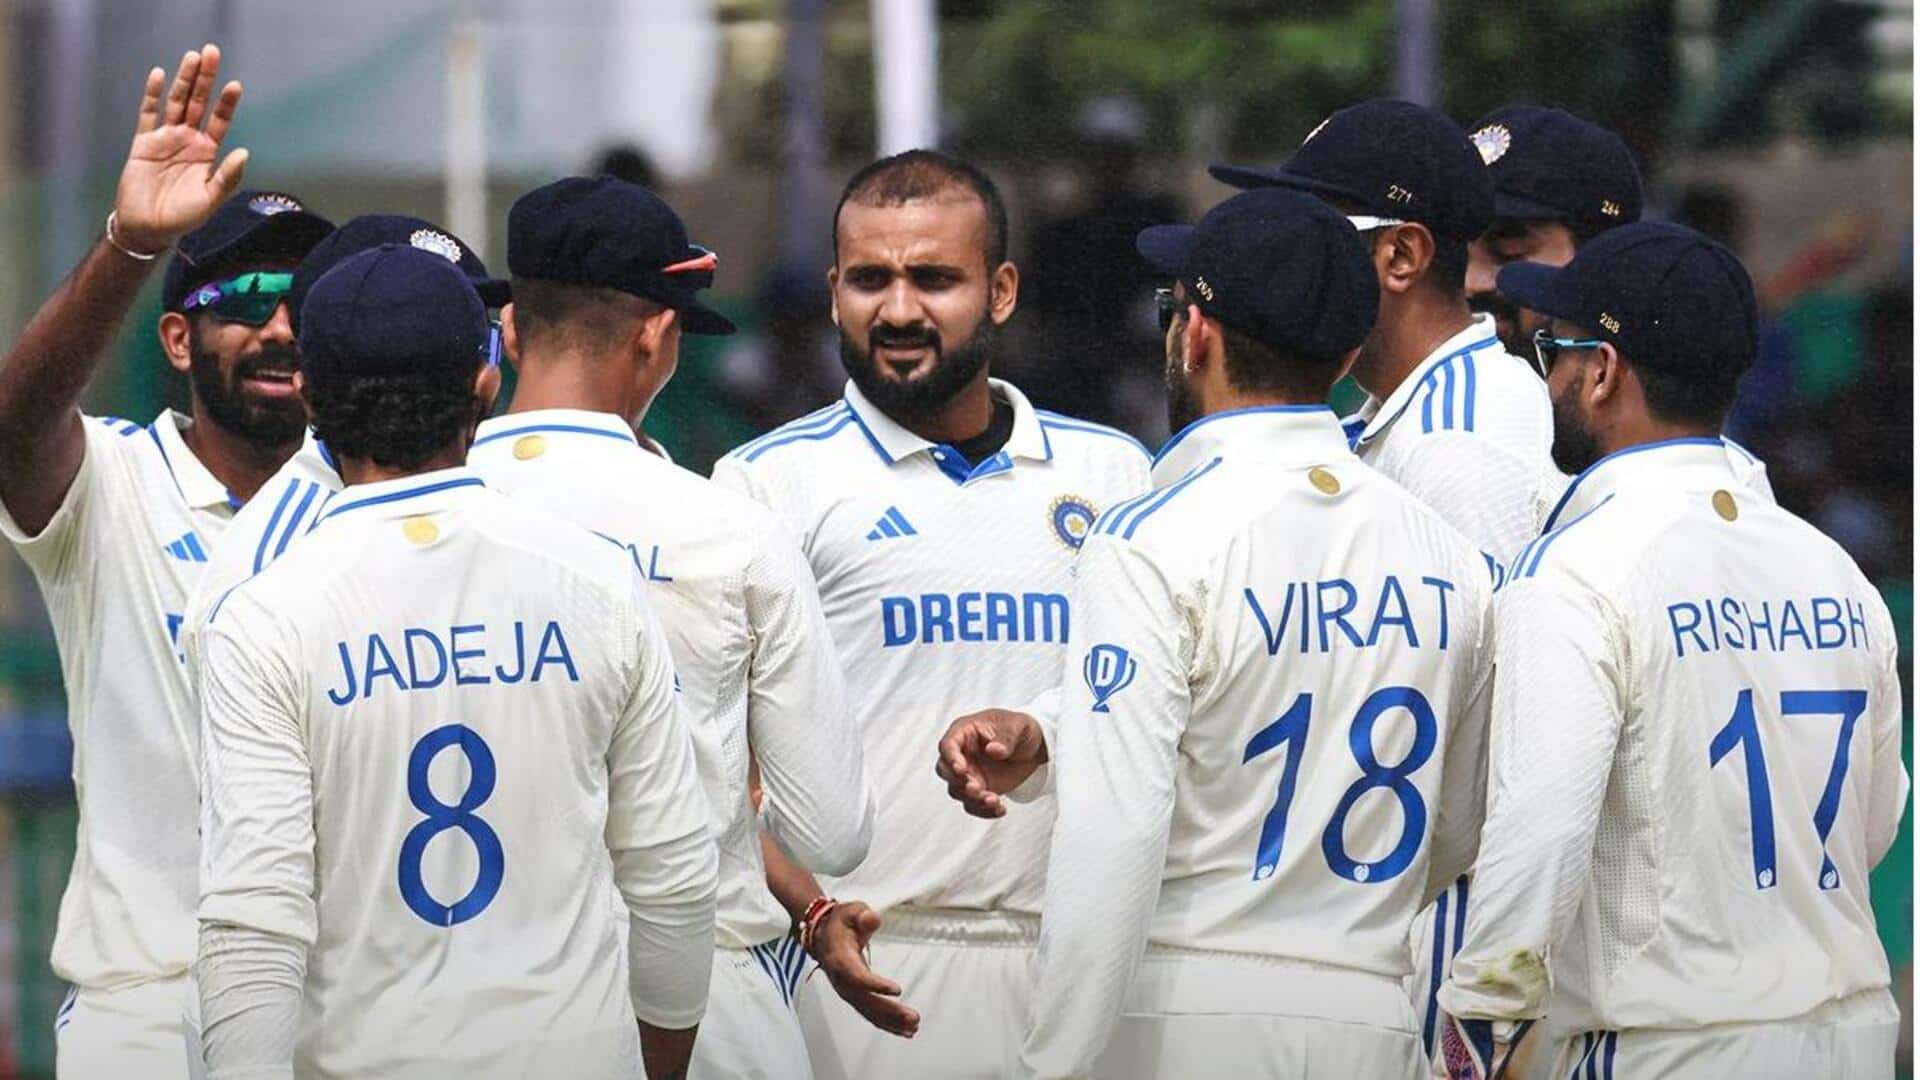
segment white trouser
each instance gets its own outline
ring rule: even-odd
[[[56,1075],[59,1080],[122,1080],[126,1078],[183,1080],[188,1077],[188,1052],[183,1020],[190,985],[185,974],[106,989],[74,987],[56,1015]]]
[[[817,1080],[998,1080],[1015,1074],[1030,1007],[1033,956],[1038,937],[1038,918],[1017,914],[896,909],[883,915],[883,926],[870,943],[869,962],[875,972],[902,985],[904,1001],[921,1014],[920,1030],[910,1041],[878,1030],[840,999],[825,976],[807,979],[795,1002]]]
[[[1128,992],[1115,1032],[1092,1074],[1102,1080],[1157,1080],[1161,1078],[1210,1076],[1278,1080],[1349,1080],[1420,1080],[1428,1069],[1411,1005],[1398,978],[1299,962],[1150,948]]]
[[[688,1074],[690,1080],[811,1080],[806,1045],[792,1003],[808,959],[792,935],[746,949],[719,947],[715,950],[707,1010],[701,1022]]]
[[[1901,1018],[1889,992],[1875,989],[1832,1002],[1801,1018],[1746,1024],[1727,1024],[1695,1029],[1636,1029],[1579,1033],[1561,1041],[1549,1076],[1574,1080],[1612,1080],[1616,1078],[1677,1077],[1701,1080],[1736,1078],[1743,1080],[1892,1080]]]

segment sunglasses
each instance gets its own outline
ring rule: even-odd
[[[1562,351],[1591,349],[1599,347],[1607,343],[1598,339],[1555,338],[1548,329],[1536,330],[1532,338],[1537,370],[1543,379],[1548,377],[1548,373]]]
[[[182,303],[182,312],[203,310],[221,322],[238,323],[258,327],[266,324],[290,291],[294,275],[290,272],[249,272],[223,281],[205,283],[195,289]]]

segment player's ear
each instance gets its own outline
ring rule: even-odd
[[[1184,373],[1191,374],[1213,360],[1209,351],[1219,343],[1218,326],[1206,317],[1197,305],[1189,302],[1182,330],[1183,362]]]
[[[1019,286],[1019,273],[1015,264],[1010,261],[1003,261],[992,273],[989,280],[989,314],[996,325],[1004,324],[1012,315],[1017,305]]]
[[[160,343],[171,367],[178,372],[187,373],[191,366],[191,338],[188,316],[177,312],[167,312],[162,315],[157,324],[157,332]]]
[[[502,350],[507,360],[518,368],[520,364],[520,343],[515,319],[516,311],[514,304],[510,302],[500,309],[499,321]]]
[[[1376,269],[1383,288],[1390,293],[1405,293],[1425,275],[1435,253],[1435,239],[1426,226],[1415,223],[1384,228],[1375,249]]]
[[[502,385],[502,377],[498,365],[483,364],[475,377],[473,387],[474,395],[479,407],[479,412],[482,417],[491,414]]]
[[[1588,384],[1585,389],[1591,404],[1597,407],[1617,398],[1625,388],[1625,382],[1629,369],[1617,349],[1610,343],[1604,342],[1592,350],[1592,362],[1583,366],[1579,377]]]
[[[837,285],[838,277],[837,262],[826,271],[826,278],[829,289],[830,305],[830,312],[833,323],[838,326],[842,323],[838,306]]]

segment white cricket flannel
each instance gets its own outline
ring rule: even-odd
[[[1436,890],[1470,864],[1479,829],[1491,665],[1490,578],[1484,555],[1428,507],[1354,458],[1336,416],[1324,406],[1270,406],[1209,415],[1173,437],[1154,464],[1154,491],[1107,511],[1081,553],[1075,593],[1076,638],[1060,674],[1062,708],[1048,747],[1059,809],[1050,852],[1032,1025],[1022,1057],[1038,1077],[1087,1076],[1120,1014],[1143,947],[1291,961],[1380,977],[1371,1000],[1306,979],[1295,1014],[1382,1027],[1404,1022],[1408,926]]]
[[[52,955],[53,972],[70,983],[97,988],[184,973],[194,956],[198,794],[195,777],[198,733],[176,640],[189,594],[234,514],[236,500],[188,449],[180,433],[191,421],[169,409],[145,427],[121,419],[82,417],[86,445],[80,467],[54,516],[38,534],[29,536],[0,504],[0,532],[31,568],[44,597],[58,646],[74,748],[73,773],[79,812],[75,857],[61,902]]]
[[[761,817],[784,850],[811,871],[845,874],[860,862],[870,844],[873,814],[859,738],[811,570],[781,521],[760,505],[645,450],[624,420],[612,414],[556,409],[511,414],[483,422],[469,456],[469,466],[492,488],[586,527],[621,546],[650,586],[650,596],[671,644],[683,712],[693,732],[704,783],[713,801],[722,872],[717,924],[720,944],[744,949],[786,934],[790,918],[767,888],[755,814],[748,796],[748,750],[758,763],[764,797]]]
[[[1540,523],[1567,481],[1552,463],[1553,418],[1546,385],[1529,363],[1506,352],[1495,333],[1492,315],[1477,315],[1468,327],[1437,347],[1384,400],[1372,397],[1344,423],[1359,458],[1408,490],[1504,567],[1525,543],[1538,534]]]
[[[232,934],[274,936],[306,955],[297,1058],[244,1064],[294,1066],[301,1076],[387,1076],[424,1068],[478,1075],[630,1075],[638,1048],[634,1018],[677,1029],[702,1016],[713,947],[717,861],[690,735],[677,709],[667,642],[627,554],[587,532],[486,489],[469,469],[450,469],[343,490],[312,533],[219,602],[206,624],[202,681],[204,742],[200,919],[220,960],[200,970],[208,1055],[214,1075],[238,1063],[223,1055],[261,1044],[255,1027],[289,991],[284,977],[265,986],[234,985],[225,976],[275,970],[235,955]]]
[[[1513,1020],[1551,1014],[1561,1031],[1682,1028],[1794,1018],[1835,999],[1890,982],[1869,899],[1868,872],[1892,844],[1909,788],[1900,758],[1902,715],[1894,624],[1877,592],[1837,544],[1741,485],[1718,438],[1638,445],[1605,458],[1577,478],[1541,536],[1520,555],[1495,601],[1497,667],[1489,800],[1465,942],[1440,1002],[1454,1016]]]
[[[1136,441],[1112,429],[1034,409],[1017,388],[992,379],[992,392],[1015,409],[1014,428],[1003,450],[972,466],[952,448],[923,440],[881,413],[849,383],[843,400],[737,448],[715,465],[714,479],[771,507],[802,540],[855,704],[877,811],[871,851],[862,866],[830,884],[839,895],[864,900],[883,913],[898,905],[1038,914],[1051,801],[996,823],[961,814],[932,773],[933,747],[954,716],[1032,697],[1056,681],[1067,642],[1079,634],[1069,600],[1074,556],[1098,513],[1147,487],[1148,457]]]
[[[286,552],[294,540],[312,530],[334,494],[344,486],[331,455],[309,430],[295,454],[234,514],[218,544],[213,547],[189,597],[179,635],[180,650],[187,667],[189,693],[197,695],[201,663],[200,639],[209,609],[228,591],[261,571]]]

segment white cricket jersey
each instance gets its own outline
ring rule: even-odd
[[[1098,513],[1147,487],[1148,457],[1137,442],[1113,429],[1036,410],[1014,386],[994,379],[991,391],[1015,409],[1014,431],[1001,451],[971,466],[953,448],[924,441],[880,412],[850,383],[841,401],[734,450],[715,465],[714,478],[772,507],[796,532],[812,568],[859,720],[877,811],[871,852],[860,868],[833,883],[836,893],[865,901],[883,913],[897,905],[1038,914],[1052,800],[994,823],[960,814],[932,773],[934,746],[953,718],[980,709],[1028,700],[1053,684],[1075,623],[1069,600],[1074,556]]]
[[[759,945],[784,936],[791,920],[767,888],[756,817],[747,792],[749,749],[759,764],[764,800],[764,819],[781,847],[812,871],[845,873],[859,863],[869,844],[873,818],[858,732],[847,708],[845,689],[810,568],[783,524],[763,506],[663,459],[638,444],[630,426],[612,414],[556,409],[510,414],[481,424],[468,463],[492,487],[619,543],[645,580],[669,641],[680,683],[682,710],[694,734],[703,779],[712,797],[720,850],[719,942],[736,949]]]
[[[1546,385],[1529,363],[1506,352],[1495,333],[1492,315],[1477,315],[1468,327],[1437,348],[1384,399],[1370,398],[1345,424],[1359,458],[1412,493],[1504,566],[1524,544],[1538,534],[1539,524],[1566,482],[1551,459],[1553,420]]]
[[[75,856],[60,908],[52,955],[53,972],[65,981],[94,988],[184,973],[194,956],[198,794],[196,784],[197,731],[177,643],[188,596],[234,513],[237,501],[187,448],[180,431],[191,421],[169,409],[145,427],[122,419],[85,417],[85,456],[59,508],[38,535],[28,536],[0,504],[0,533],[19,551],[41,587],[58,645],[74,747],[73,774],[79,811]]]
[[[200,638],[209,609],[229,590],[261,571],[286,552],[294,540],[312,530],[334,494],[344,486],[331,455],[309,430],[298,450],[231,519],[219,543],[211,549],[196,585],[191,589],[179,635],[180,652],[186,661],[189,691],[197,694],[201,661]]]
[[[1143,945],[1299,962],[1381,976],[1380,989],[1404,1013],[1399,980],[1408,973],[1407,928],[1437,886],[1467,867],[1477,837],[1491,668],[1490,575],[1485,556],[1427,506],[1353,457],[1338,419],[1324,406],[1271,406],[1209,415],[1174,436],[1154,464],[1154,491],[1105,512],[1081,554],[1075,593],[1076,637],[1060,675],[1062,708],[1049,744],[1059,809],[1048,867],[1033,1028],[1022,1057],[1038,1076],[1086,1075],[1119,1015]]]
[[[1849,994],[1889,985],[1888,967],[1869,902],[1868,871],[1888,850],[1905,807],[1908,781],[1900,759],[1902,716],[1893,622],[1877,592],[1840,548],[1807,524],[1740,486],[1719,439],[1697,438],[1642,445],[1606,457],[1575,480],[1542,536],[1521,553],[1496,599],[1497,677],[1489,806],[1465,940],[1441,1003],[1454,1016],[1519,1019],[1551,1012],[1558,1030],[1677,1028],[1792,1018]]]
[[[216,604],[205,629],[203,679],[205,760],[200,920],[288,937],[308,950],[297,1072],[304,1076],[382,1076],[407,1074],[630,1075],[638,1045],[634,1017],[677,1029],[701,1016],[711,955],[716,860],[690,738],[677,712],[667,643],[624,551],[487,489],[465,468],[346,488],[308,537]],[[630,918],[630,959],[621,955],[621,922]]]

